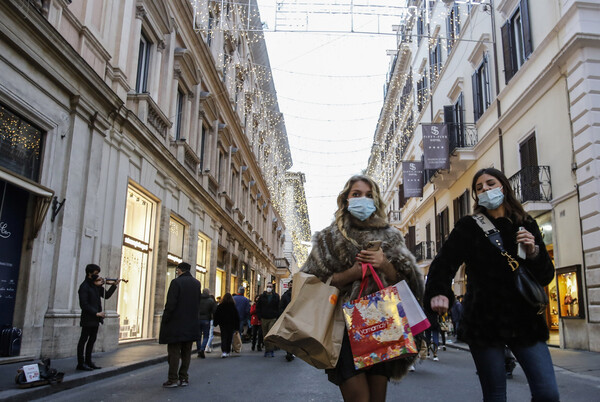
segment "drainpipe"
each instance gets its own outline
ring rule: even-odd
[[[493,53],[494,67],[495,89],[496,100],[497,106],[497,115],[498,119],[501,117],[502,113],[500,100],[498,99],[499,91],[499,72],[496,29],[495,12],[494,0],[489,0],[491,20]],[[502,129],[498,127],[498,134],[500,158],[500,170],[504,173],[504,159],[503,138]]]

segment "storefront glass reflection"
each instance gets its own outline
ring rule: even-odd
[[[120,285],[117,310],[120,316],[119,340],[143,337],[144,319],[144,314],[147,310],[146,305],[146,290],[148,282],[148,270],[151,265],[152,251],[150,240],[152,239],[156,207],[155,203],[135,189],[130,186],[127,192],[126,208],[120,277],[129,281]]]

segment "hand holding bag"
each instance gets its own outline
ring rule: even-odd
[[[266,336],[264,342],[269,343],[289,352],[313,366],[320,369],[332,368],[336,366],[339,357],[345,326],[343,315],[338,302],[339,289],[329,285],[331,278],[325,284],[316,276],[301,272],[294,275],[293,280],[292,299],[280,317]]]
[[[481,213],[473,214],[473,218],[483,231],[485,235],[494,246],[499,249],[501,253],[506,259],[514,275],[515,285],[519,293],[529,306],[535,309],[538,314],[542,314],[549,302],[548,297],[544,289],[528,270],[526,266],[522,265],[507,252],[504,248],[502,239],[498,230],[489,219],[488,217]]]
[[[412,335],[410,326],[402,305],[402,301],[395,286],[385,288],[371,264],[363,264],[363,278],[358,299],[343,304],[344,316],[346,321],[350,343],[353,355],[355,368],[360,369],[385,361],[416,354],[418,351]],[[369,269],[380,290],[369,295],[361,297],[368,280],[366,273]]]

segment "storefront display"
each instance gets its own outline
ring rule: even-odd
[[[166,275],[164,299],[166,304],[167,293],[171,282],[176,276],[176,271],[177,265],[183,261],[183,253],[185,234],[185,225],[172,217],[171,216],[169,224],[169,234],[168,247],[167,260]]]
[[[572,266],[557,269],[557,275],[556,279],[558,292],[557,295],[559,306],[559,313],[561,318],[584,318],[584,309],[580,308],[581,282],[581,265],[577,264]]]
[[[125,218],[120,277],[127,280],[119,286],[117,311],[120,317],[119,340],[142,338],[143,332],[145,315],[147,311],[146,298],[148,283],[148,272],[152,264],[153,251],[151,244],[154,234],[154,230],[156,207],[155,203],[136,189],[129,185],[127,193],[126,211]]]
[[[207,280],[208,264],[209,258],[209,247],[210,241],[207,237],[200,233],[198,233],[197,253],[196,262],[196,272],[195,277],[200,281],[202,288],[209,288]]]

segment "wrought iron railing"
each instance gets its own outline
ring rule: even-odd
[[[452,155],[457,148],[467,148],[472,147],[477,144],[478,140],[478,135],[476,125],[471,123],[464,123],[460,124],[454,123],[448,123],[449,146],[449,153]]]
[[[393,223],[396,222],[400,222],[401,220],[401,211],[399,210],[390,210],[388,213],[388,218],[389,222]]]
[[[418,243],[415,247],[414,254],[418,262],[420,261],[432,259],[434,251],[434,241],[424,241]]]
[[[552,198],[552,194],[550,170],[550,166],[529,166],[522,169],[514,175],[508,178],[517,199],[521,202],[532,201],[550,201]]]

